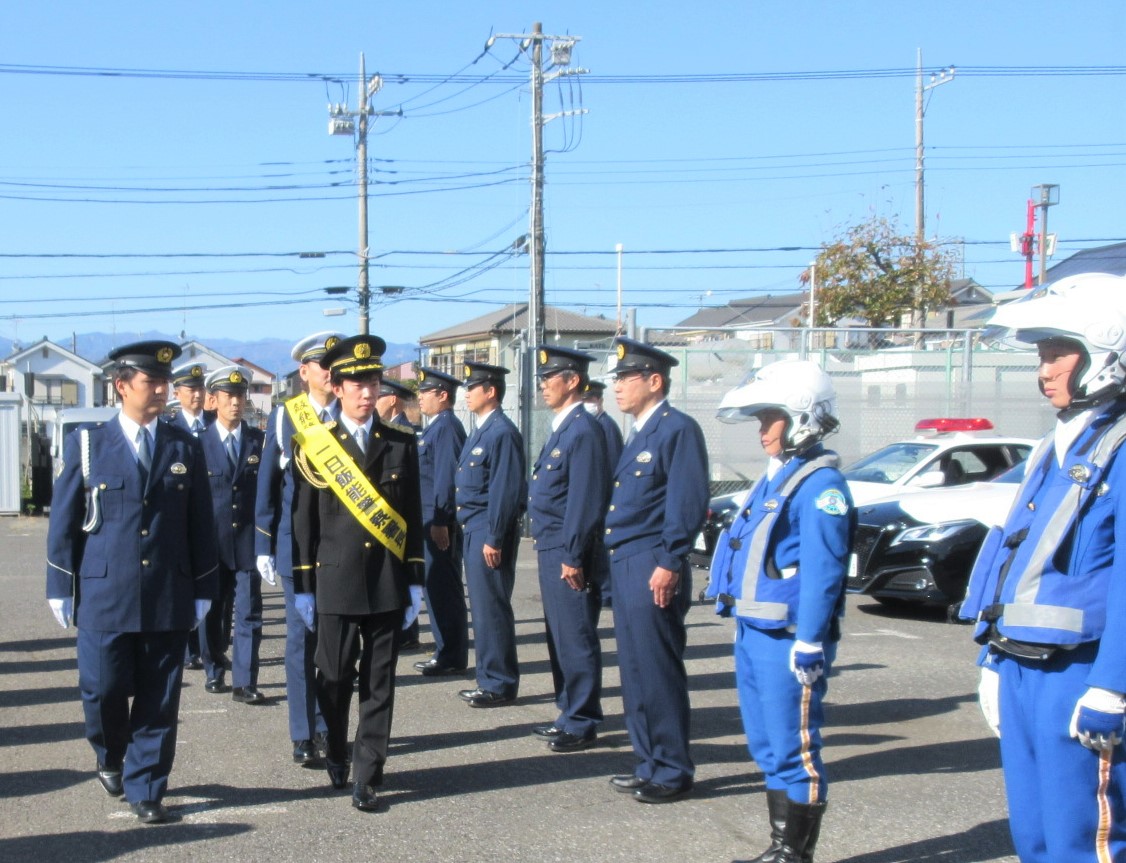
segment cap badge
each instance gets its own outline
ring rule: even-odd
[[[463,371],[465,378],[469,378],[472,372],[472,371],[469,365],[464,365]]]
[[[540,365],[546,365],[548,361],[548,354],[546,350],[540,349],[538,356]]]
[[[239,384],[243,382],[243,377],[240,372],[236,370],[231,372],[228,379],[230,383],[235,384]]]
[[[624,359],[626,352],[626,348],[624,344],[618,343],[616,352],[618,360]]]
[[[203,373],[203,368],[199,365],[193,365],[190,370],[190,375],[193,377],[202,377]]]
[[[326,351],[330,350],[336,346],[340,341],[339,337],[335,336],[331,336],[325,340],[325,347]]]
[[[425,371],[420,371],[419,373],[419,377],[420,381],[424,381],[427,379],[427,375]]]
[[[1073,465],[1068,472],[1070,478],[1077,483],[1085,483],[1090,477],[1090,470],[1084,465]]]
[[[355,345],[353,353],[356,359],[368,359],[371,355],[371,348],[369,344],[361,342]]]
[[[172,348],[165,346],[158,349],[155,356],[158,362],[163,363],[167,363],[171,362],[174,353]]]

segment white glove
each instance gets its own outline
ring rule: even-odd
[[[271,586],[276,586],[276,579],[275,558],[270,555],[259,555],[256,559],[256,567],[262,579]]]
[[[423,595],[423,588],[419,585],[409,585],[411,605],[404,610],[404,621],[401,628],[405,630],[411,626],[419,616]]]
[[[800,641],[795,641],[790,651],[789,666],[791,671],[795,673],[796,678],[802,687],[811,687],[824,673],[825,657],[821,643],[807,643]]]
[[[315,602],[315,594],[311,593],[297,593],[294,598],[295,602],[295,609],[309,631],[314,632],[316,627],[315,614],[316,603]]]
[[[978,692],[979,706],[987,724],[997,738],[1001,737],[999,705],[999,674],[994,668],[982,666]]]
[[[64,598],[49,598],[48,603],[53,614],[60,626],[64,629],[68,628],[73,616],[73,597],[66,597]]]
[[[194,599],[195,609],[195,619],[192,628],[194,630],[202,623],[208,612],[212,604],[210,599]]]
[[[1121,693],[1092,686],[1077,702],[1069,726],[1069,734],[1087,748],[1099,752],[1109,752],[1119,745],[1126,736],[1126,700]]]

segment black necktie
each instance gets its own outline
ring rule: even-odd
[[[152,444],[149,433],[143,426],[139,431],[138,436],[138,462],[142,470],[143,474],[146,478],[151,468],[152,462]]]
[[[227,455],[230,466],[233,472],[237,466],[237,452],[235,444],[235,440],[233,434],[229,434],[227,437],[225,442]]]

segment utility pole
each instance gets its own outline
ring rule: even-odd
[[[585,113],[585,108],[547,116],[543,115],[543,85],[547,82],[563,76],[585,74],[587,69],[569,69],[572,49],[581,37],[543,34],[541,22],[534,22],[531,34],[494,34],[486,44],[486,51],[499,39],[517,40],[522,51],[531,51],[532,137],[530,240],[530,285],[521,379],[520,427],[524,438],[528,464],[532,463],[537,452],[533,444],[532,410],[536,395],[534,358],[536,348],[543,343],[545,327],[544,276],[545,245],[544,222],[544,166],[543,127],[553,119]],[[546,67],[557,71],[545,72],[543,61],[543,44],[549,43],[550,60]]]
[[[916,249],[920,251],[925,241],[924,176],[924,121],[926,106],[924,100],[925,93],[941,85],[952,81],[955,75],[955,67],[951,65],[931,75],[929,84],[924,86],[921,48],[917,50],[917,62],[915,104],[916,158],[915,205]],[[916,287],[916,302],[912,317],[914,328],[921,329],[925,326],[925,315],[923,307],[922,286]]]
[[[329,105],[329,135],[356,136],[359,239],[358,249],[359,267],[357,294],[359,310],[359,334],[367,335],[369,330],[370,287],[369,282],[368,197],[367,150],[368,118],[372,116],[402,116],[402,110],[372,112],[368,100],[382,89],[382,78],[377,74],[368,79],[366,75],[364,55],[361,51],[360,60],[358,108],[353,112],[343,103]]]
[[[1039,205],[1041,212],[1041,230],[1039,236],[1039,274],[1038,285],[1044,284],[1046,271],[1046,261],[1049,245],[1054,245],[1054,238],[1047,231],[1049,207],[1059,204],[1059,184],[1041,184],[1032,188],[1032,193],[1039,197]]]

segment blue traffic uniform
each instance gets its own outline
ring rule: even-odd
[[[220,433],[220,423],[215,423],[199,435],[207,464],[212,498],[219,564],[219,596],[209,611],[202,629],[201,650],[208,679],[221,678],[223,669],[215,661],[231,645],[231,683],[237,688],[257,686],[262,623],[262,603],[261,580],[256,567],[255,540],[256,499],[264,439],[264,433],[242,421],[236,463],[232,467]]]
[[[961,615],[976,622],[975,639],[984,646],[980,662],[999,673],[1000,744],[1014,846],[1023,862],[1126,860],[1126,752],[1121,742],[1111,752],[1093,752],[1068,735],[1072,713],[1089,686],[1126,693],[1126,557],[1115,552],[1126,547],[1126,460],[1117,455],[1126,433],[1126,405],[1118,401],[1091,410],[1091,420],[1059,460],[1052,432],[1030,458],[1025,478],[1004,528],[994,528],[986,538],[971,575]]]
[[[519,673],[511,596],[514,588],[520,521],[527,495],[526,471],[522,438],[514,423],[497,407],[472,434],[461,451],[456,474],[455,498],[458,522],[464,530],[464,560],[474,633],[476,680],[480,689],[508,698],[516,696],[519,686]],[[501,551],[500,568],[493,570],[485,562],[483,548],[486,544]]]
[[[165,795],[175,752],[184,653],[188,634],[195,621],[195,599],[215,600],[217,583],[214,527],[206,468],[200,443],[186,431],[167,423],[157,423],[150,471],[145,474],[118,418],[68,434],[63,446],[63,469],[54,485],[47,543],[47,598],[74,598],[79,684],[84,709],[86,736],[102,765],[122,769],[125,795],[129,802],[160,801]],[[85,479],[81,442],[83,431],[88,437]]]
[[[610,559],[615,628],[626,726],[638,761],[634,776],[645,781],[675,788],[691,787],[695,769],[689,751],[690,707],[684,658],[686,643],[685,618],[692,598],[691,571],[687,556],[705,520],[709,497],[707,455],[703,433],[694,419],[661,401],[623,450],[614,472],[604,536]],[[680,574],[675,598],[663,609],[656,604],[649,583],[657,566]]]
[[[827,788],[822,752],[823,701],[840,631],[849,556],[857,517],[836,455],[818,444],[784,462],[772,477],[759,479],[742,510],[717,539],[707,595],[717,599],[717,613],[736,616],[735,666],[740,707],[751,756],[764,773],[767,790],[784,791],[792,802],[808,805],[826,802]],[[790,653],[795,641],[823,645],[824,673],[809,687],[800,684],[790,666]]]
[[[270,555],[275,556],[275,568],[284,592],[286,631],[285,659],[286,689],[290,735],[293,742],[307,741],[326,732],[326,726],[316,700],[314,659],[316,647],[316,634],[308,630],[296,609],[293,564],[292,512],[295,477],[292,463],[294,426],[284,404],[276,407],[269,418],[259,469],[255,519],[255,556]],[[330,419],[337,418],[339,405],[334,401],[325,411]]]
[[[443,665],[458,669],[468,667],[468,613],[462,579],[462,536],[457,520],[454,488],[458,462],[466,440],[466,433],[461,422],[451,410],[443,410],[434,416],[421,434],[418,445],[426,574],[425,579],[425,592],[435,644],[434,659]],[[430,538],[431,527],[446,527],[449,532],[450,545],[444,551]]]
[[[603,432],[579,401],[562,410],[532,470],[529,486],[528,508],[534,547],[537,553],[541,597],[543,601],[556,706],[560,714],[552,725],[578,737],[589,737],[604,718],[601,705],[602,660],[597,625],[601,602],[594,566],[602,520],[608,500],[610,471]],[[586,589],[576,591],[562,577],[563,565],[583,569]]]

